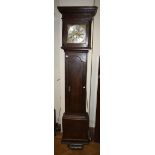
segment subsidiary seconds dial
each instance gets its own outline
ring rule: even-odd
[[[86,39],[86,25],[68,25],[68,32],[67,39],[67,43],[85,43]]]

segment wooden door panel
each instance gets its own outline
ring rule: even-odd
[[[66,90],[66,112],[71,113],[82,113],[85,111],[85,107],[86,89],[86,70],[87,64],[86,66],[87,54],[85,53],[80,53],[70,52],[66,52],[66,60],[65,58],[66,64],[65,72]]]

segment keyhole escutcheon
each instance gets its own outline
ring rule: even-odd
[[[71,86],[68,86],[68,92],[71,92]]]

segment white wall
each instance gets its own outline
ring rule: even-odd
[[[63,6],[93,6],[94,4],[94,0],[58,0],[60,1],[60,5]]]
[[[86,1],[80,0],[75,0],[77,1],[69,0],[55,0],[55,19],[56,17],[55,24],[55,54],[54,52],[55,56],[54,55],[55,61],[55,76],[54,74],[55,80],[55,107],[57,111],[57,120],[58,118],[58,113],[61,107],[61,110],[59,122],[60,124],[61,122],[62,116],[65,110],[65,80],[64,55],[64,51],[60,48],[62,43],[61,42],[61,33],[62,29],[61,14],[58,12],[56,7],[59,5],[60,6],[93,6],[94,4],[99,7],[99,0],[93,1],[95,0],[84,0]],[[100,50],[99,47],[99,41],[100,41],[98,36],[100,35],[99,26],[99,9],[94,19],[95,23],[94,24],[93,39],[94,37],[93,42],[95,46],[90,51],[88,55],[87,78],[87,107],[86,109],[88,113],[89,111],[90,121],[90,126],[93,127],[95,126],[96,105],[97,86],[98,72],[98,62]],[[91,85],[91,92],[90,91],[90,83]],[[91,66],[93,67],[91,73]],[[58,82],[57,79],[61,79]],[[90,93],[91,94],[91,98],[90,95]]]
[[[97,97],[98,79],[98,68],[100,52],[100,7],[100,0],[95,0],[95,6],[99,7],[98,8],[97,12],[94,18],[94,22],[92,24],[92,51],[90,51],[89,61],[91,61],[91,62],[88,68],[88,72],[91,69],[91,77],[88,78],[91,78],[91,82],[90,103],[89,113],[90,125],[91,127],[95,127],[96,113],[96,103]],[[91,65],[92,66],[92,70],[91,67]],[[89,85],[88,88],[90,87]]]
[[[55,0],[54,7],[54,106],[56,110],[56,116],[57,120],[56,120],[57,122],[59,117],[59,123],[61,123],[61,119],[59,115],[59,112],[61,108],[61,97],[60,90],[61,92],[60,82],[61,84],[60,75],[60,52],[61,36],[60,32],[61,26],[60,28],[61,21],[61,17],[57,9],[58,4],[59,6],[59,1],[57,0]]]

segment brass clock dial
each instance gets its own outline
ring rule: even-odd
[[[68,32],[67,39],[67,43],[85,43],[86,39],[86,25],[68,25]]]

